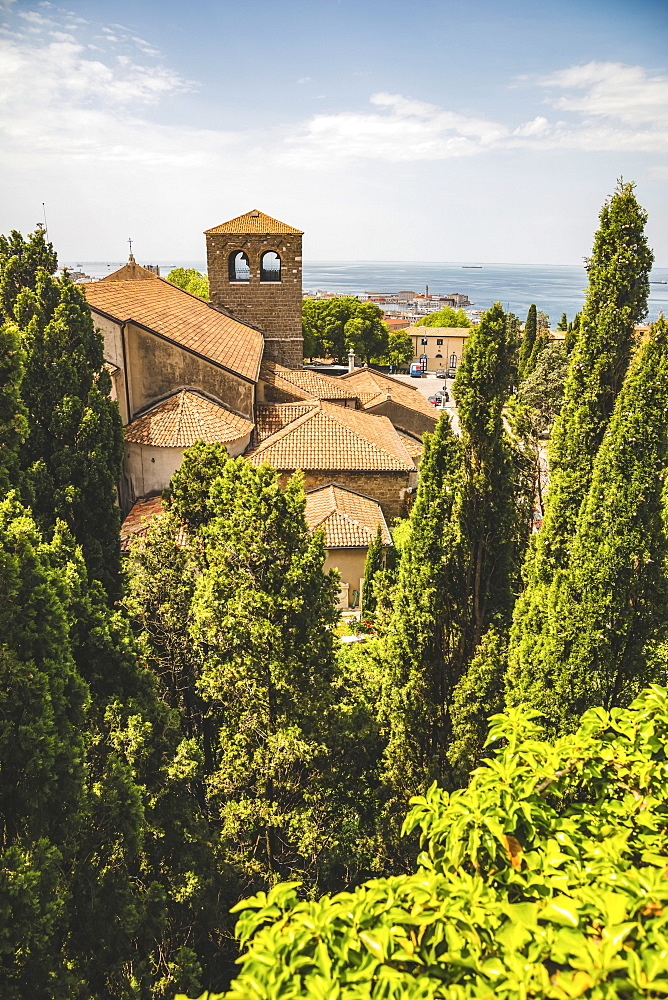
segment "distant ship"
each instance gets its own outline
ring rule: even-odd
[[[482,269],[482,265],[462,265],[462,269]]]
[[[661,284],[663,285],[668,284],[668,282],[666,281],[657,280],[655,281],[651,281],[648,283],[653,284]]]

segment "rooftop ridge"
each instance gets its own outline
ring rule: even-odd
[[[282,222],[256,209],[254,209],[204,231],[204,235],[217,234],[238,234],[287,235],[285,234],[303,235],[303,231]]]

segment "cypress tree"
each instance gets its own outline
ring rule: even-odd
[[[462,473],[462,445],[451,428],[447,414],[442,412],[433,434],[425,434],[417,494],[410,514],[408,536],[403,544],[390,629],[386,641],[387,674],[383,699],[383,714],[388,732],[386,780],[399,798],[399,813],[403,809],[406,799],[444,772],[449,731],[447,716],[450,694],[458,678],[455,672],[462,655],[465,575],[459,530],[455,513]]]
[[[119,520],[116,489],[123,459],[123,433],[117,404],[110,399],[111,379],[104,365],[102,336],[95,328],[82,291],[66,280],[58,283],[41,270],[33,289],[22,289],[12,307],[22,334],[27,359],[21,393],[29,415],[28,434],[22,457],[24,487],[40,528],[51,532],[58,517],[67,523],[81,547],[92,577],[101,581],[111,599],[119,595],[120,554],[118,538]]]
[[[589,284],[565,389],[564,404],[555,423],[550,449],[550,498],[539,546],[553,567],[563,565],[570,536],[573,532],[582,501],[589,488],[593,463],[628,366],[634,339],[634,326],[646,315],[650,270],[654,259],[643,234],[647,216],[637,203],[632,185],[620,182],[614,194],[603,207],[591,257],[587,263]]]
[[[555,575],[547,599],[547,614],[538,654],[532,649],[534,670],[520,675],[512,694],[513,701],[525,701],[544,711],[550,724],[557,729],[574,729],[582,712],[593,705],[612,706],[629,703],[643,686],[663,675],[663,646],[668,636],[668,539],[666,533],[664,493],[668,454],[668,432],[665,415],[668,405],[668,326],[663,318],[652,329],[624,383],[593,467],[591,486],[580,511],[568,568]]]
[[[402,547],[393,620],[387,639],[388,666],[384,712],[388,729],[387,780],[404,799],[435,779],[442,780],[449,770],[448,747],[452,737],[451,707],[455,688],[467,672],[483,638],[492,624],[502,627],[509,619],[528,530],[528,512],[519,472],[521,463],[510,444],[501,415],[510,391],[515,338],[499,303],[484,314],[469,338],[454,387],[462,438],[454,435],[444,414],[427,442],[421,464],[417,497],[409,518],[409,537]]]
[[[51,1000],[55,996],[76,995],[79,980],[66,955],[70,910],[70,873],[75,855],[75,845],[85,804],[84,745],[82,731],[88,698],[88,689],[77,674],[69,643],[62,581],[51,569],[49,555],[28,512],[12,497],[0,502],[0,856],[0,910],[3,915],[0,937],[0,981],[3,998],[15,1000],[30,996],[38,1000]]]
[[[497,303],[482,316],[479,324],[470,337],[455,380],[454,390],[462,436],[464,464],[463,487],[457,513],[466,550],[466,587],[468,608],[465,625],[462,663],[468,663],[490,624],[496,620],[506,618],[511,613],[528,530],[527,500],[519,471],[520,463],[505,430],[502,415],[511,390],[513,342],[502,307]]]
[[[231,853],[248,877],[270,882],[293,874],[298,869],[308,870],[322,817],[315,822],[310,801],[318,797],[318,772],[326,770],[327,751],[324,719],[331,697],[334,663],[331,627],[337,616],[334,606],[337,578],[322,573],[325,554],[321,535],[310,537],[304,518],[305,499],[300,478],[296,476],[281,490],[276,472],[266,466],[256,469],[240,459],[230,460],[210,490],[211,520],[203,529],[208,562],[197,582],[193,603],[193,636],[206,647],[207,654],[198,686],[210,703],[216,726],[215,764],[209,780],[209,792],[222,820],[222,838],[234,845]]]
[[[44,228],[39,227],[24,240],[20,232],[13,230],[8,237],[0,233],[0,310],[7,319],[14,316],[14,303],[23,289],[34,289],[41,271],[51,275],[57,270],[57,256],[51,243],[47,242]]]
[[[556,572],[568,565],[570,543],[576,526],[580,508],[590,486],[593,465],[628,364],[634,336],[634,325],[647,313],[648,277],[653,259],[643,232],[647,216],[635,199],[632,185],[620,181],[614,195],[604,204],[591,258],[587,262],[589,285],[585,304],[580,317],[565,387],[565,401],[555,422],[550,449],[550,486],[542,527],[533,542],[525,568],[526,588],[517,604],[509,651],[512,683],[526,687],[539,659],[550,584]]]
[[[0,324],[0,497],[17,484],[19,477],[19,461],[20,451],[27,432],[27,417],[22,403],[20,387],[23,375],[23,353],[21,349],[19,333],[15,325],[8,321]]]
[[[524,378],[529,360],[532,354],[537,334],[537,309],[535,304],[532,304],[529,309],[524,327],[520,348],[518,364],[518,377],[520,381]]]

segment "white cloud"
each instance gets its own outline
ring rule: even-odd
[[[630,126],[651,125],[668,126],[668,76],[650,76],[643,67],[610,62],[591,62],[584,65],[571,67],[553,74],[538,82],[544,87],[550,87],[571,92],[563,96],[550,96],[547,100],[557,109],[577,112],[586,116],[611,118]]]
[[[384,91],[371,95],[367,109],[316,113],[297,125],[280,124],[261,133],[255,130],[231,131],[196,129],[179,124],[159,125],[151,120],[150,109],[176,94],[196,87],[164,64],[153,44],[116,24],[101,25],[77,18],[50,3],[42,3],[48,17],[35,10],[17,11],[13,33],[0,39],[0,123],[2,162],[19,170],[71,164],[81,167],[113,164],[150,171],[183,169],[251,176],[256,168],[278,167],[297,172],[337,169],[351,163],[387,163],[434,162],[466,158],[514,148],[661,152],[668,150],[668,79],[635,67],[612,63],[595,63],[567,68],[537,81],[541,98],[559,114],[538,114],[526,122],[499,121]],[[296,83],[307,84],[311,78],[302,76]]]
[[[316,115],[287,137],[282,162],[293,166],[318,167],[345,161],[369,159],[396,162],[448,159],[510,148],[565,149],[584,151],[668,152],[668,76],[651,76],[643,68],[614,63],[591,63],[566,69],[537,81],[540,87],[552,90],[544,101],[560,112],[569,112],[568,120],[540,115],[514,126],[460,113],[396,94],[380,93],[372,95],[369,102],[377,110]]]

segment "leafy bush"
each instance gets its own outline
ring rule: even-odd
[[[589,710],[576,733],[546,743],[534,712],[492,716],[488,744],[499,743],[486,764],[472,773],[468,788],[449,794],[433,785],[426,796],[413,799],[403,832],[420,831],[422,847],[416,874],[369,881],[354,891],[314,901],[298,899],[298,883],[283,883],[238,905],[238,935],[247,949],[226,1000],[367,1000],[390,1000],[555,998],[651,998],[668,996],[668,855],[666,849],[668,821],[668,691],[652,686],[627,709]]]

